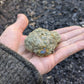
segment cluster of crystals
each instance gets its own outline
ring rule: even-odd
[[[27,50],[33,53],[34,53],[38,56],[43,57],[43,56],[47,56],[53,53],[54,50],[57,46],[60,41],[60,35],[55,31],[50,31],[46,29],[40,28],[36,29],[32,32],[30,33],[29,34],[25,40],[25,46]]]

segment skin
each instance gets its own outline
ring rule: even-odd
[[[18,53],[23,57],[32,63],[37,69],[40,73],[40,74],[44,74],[47,73],[52,70],[52,68],[65,59],[71,55],[79,51],[84,49],[84,28],[82,28],[79,26],[72,26],[59,29],[53,31],[57,31],[61,36],[61,41],[56,49],[54,53],[46,57],[40,57],[36,56],[33,54],[27,51],[24,46],[24,41],[26,37],[26,35],[23,35],[23,32],[24,30],[27,26],[29,21],[28,21],[27,17],[23,14],[19,14],[17,17],[17,19],[15,23],[7,27],[5,31],[4,31],[0,37],[0,42],[11,49]]]

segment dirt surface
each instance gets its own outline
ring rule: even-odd
[[[42,27],[47,29],[52,30],[68,26],[75,25],[79,25],[80,23],[80,22],[84,21],[84,0],[41,0],[43,1],[39,0],[0,0],[0,34],[4,31],[7,26],[13,23],[16,19],[17,14],[19,13],[23,13],[28,17],[30,22],[29,25],[24,32],[25,36],[26,35],[33,30],[39,27]],[[44,84],[84,84],[84,50],[81,51],[71,56],[56,66],[55,66],[53,70],[47,74],[46,74],[43,76]]]

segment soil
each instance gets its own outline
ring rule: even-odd
[[[29,25],[26,29],[23,34],[27,35],[30,32],[39,27],[42,27],[51,30],[62,28],[68,26],[76,25],[80,25],[81,24],[79,23],[84,21],[84,0],[41,0],[43,1],[39,0],[0,0],[0,35],[4,31],[6,27],[14,22],[15,22],[17,14],[19,13],[23,13],[28,17],[30,22]],[[43,75],[43,84],[84,84],[84,50],[81,51],[71,56],[54,67],[54,69],[47,74]]]

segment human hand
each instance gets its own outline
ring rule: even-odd
[[[24,43],[24,41],[26,37],[26,35],[23,35],[23,32],[26,27],[28,24],[28,20],[26,16],[22,14],[19,14],[16,22],[8,27],[6,29],[2,34],[0,38],[0,42],[8,47],[18,53],[23,57],[32,63],[37,69],[40,73],[40,74],[44,74],[49,72],[54,66],[66,58],[75,53],[83,49],[84,49],[84,29],[78,26],[75,26],[67,27],[55,30],[56,31],[61,35],[61,41],[56,49],[54,53],[46,57],[40,57],[36,56],[32,53],[28,52],[25,48]]]

